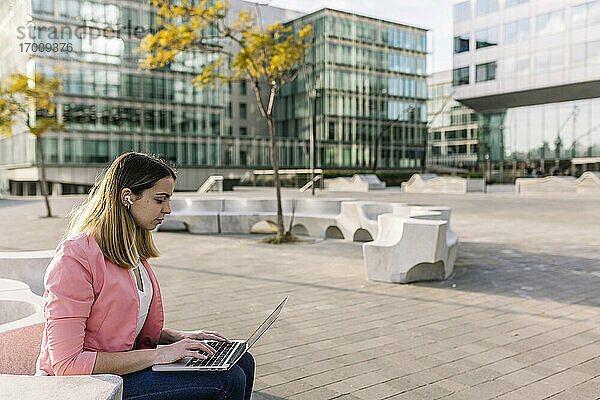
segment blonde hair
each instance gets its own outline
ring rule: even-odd
[[[135,222],[131,214],[121,201],[120,196],[123,189],[128,188],[136,195],[140,196],[144,190],[152,187],[159,180],[170,175],[175,180],[175,172],[161,160],[141,153],[130,152],[117,157],[103,177],[91,190],[86,201],[72,211],[67,237],[83,232],[88,236],[94,237],[105,257],[112,262],[124,268],[134,268],[139,261],[160,256],[159,252],[153,241],[150,231],[138,226]]]

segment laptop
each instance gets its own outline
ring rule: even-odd
[[[201,359],[193,357],[185,357],[175,362],[167,364],[157,364],[152,367],[152,371],[173,372],[190,372],[197,371],[201,372],[208,371],[225,371],[231,369],[236,363],[258,340],[276,320],[279,316],[289,297],[287,295],[280,304],[275,309],[259,326],[247,340],[232,340],[231,343],[216,341],[207,341],[207,343],[217,351],[206,359]]]

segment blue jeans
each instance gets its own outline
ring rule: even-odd
[[[122,375],[124,385],[123,390],[123,400],[226,400],[250,400],[254,379],[255,363],[253,357],[247,352],[229,371],[209,372],[155,372],[150,368],[128,374]]]

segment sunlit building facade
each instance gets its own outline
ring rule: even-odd
[[[377,146],[377,167],[382,168],[419,168],[423,152],[427,118],[426,101],[427,95],[426,76],[427,30],[419,28],[331,9],[323,9],[292,21],[288,24],[298,31],[304,24],[313,26],[314,44],[307,57],[307,61],[297,80],[283,88],[276,109],[277,127],[286,137],[308,139],[312,123],[315,131],[316,164],[323,168],[371,168],[374,157],[376,136],[380,136]],[[306,147],[295,148],[295,164],[307,166],[308,152]]]
[[[477,115],[474,111],[453,99],[453,80],[452,71],[442,71],[428,76],[428,88],[429,94],[427,106],[428,110],[428,135],[427,165],[429,171],[444,172],[454,172],[460,170],[475,170],[477,166],[478,144],[477,131],[478,133]]]
[[[572,0],[535,1],[531,0],[473,0],[454,2],[454,61],[453,80],[455,99],[479,112],[479,161],[490,165],[495,174],[521,175],[535,169],[543,173],[564,174],[580,173],[587,169],[596,170],[600,168],[600,38],[600,1]]]
[[[48,179],[53,193],[84,193],[117,155],[127,151],[141,151],[158,155],[179,169],[176,190],[195,190],[212,174],[237,179],[252,169],[270,169],[270,145],[266,124],[258,110],[254,94],[249,84],[241,81],[206,89],[194,89],[191,80],[213,56],[209,54],[189,53],[162,69],[147,71],[138,69],[139,54],[135,52],[141,39],[154,28],[156,19],[153,9],[143,0],[8,0],[0,3],[0,80],[12,72],[54,74],[57,67],[62,69],[63,91],[58,100],[57,116],[66,126],[62,130],[45,134],[43,140]],[[426,39],[424,30],[332,10],[324,10],[305,17],[299,12],[237,0],[231,0],[232,12],[259,7],[263,24],[294,21],[294,25],[315,23],[315,47],[320,65],[316,166],[328,168],[352,168],[370,165],[373,135],[392,119],[398,119],[383,137],[379,166],[384,167],[408,167],[418,164],[426,115],[425,67]],[[282,88],[282,99],[276,105],[279,133],[278,157],[282,168],[308,168],[308,133],[307,100],[303,79]],[[22,129],[15,129],[13,137],[0,141],[0,190],[20,195],[40,193],[35,142],[33,137]]]

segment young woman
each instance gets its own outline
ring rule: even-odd
[[[45,323],[40,355],[37,362],[38,375],[74,375],[107,373],[121,375],[124,382],[124,399],[250,399],[254,375],[254,361],[248,353],[230,371],[202,373],[164,373],[151,371],[151,365],[172,362],[187,356],[206,358],[197,351],[213,354],[214,350],[201,340],[229,341],[214,330],[185,332],[163,327],[164,318],[159,285],[146,259],[160,256],[150,233],[170,211],[170,200],[175,184],[176,174],[161,160],[139,153],[128,153],[120,156],[112,164],[99,184],[92,189],[87,200],[73,214],[66,239],[57,247],[56,254],[46,272],[43,304]]]

